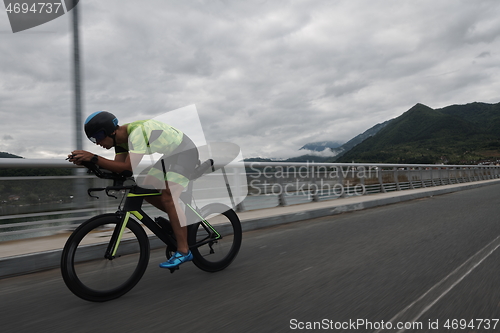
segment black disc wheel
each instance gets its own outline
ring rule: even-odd
[[[120,297],[129,291],[139,282],[147,267],[149,259],[149,240],[144,230],[136,221],[129,219],[116,253],[113,257],[105,258],[111,236],[120,220],[116,214],[104,214],[86,221],[75,230],[68,240],[63,250],[61,261],[61,270],[64,281],[69,289],[77,296],[85,300],[99,302],[111,300]]]
[[[193,263],[199,268],[205,271],[214,272],[222,270],[229,266],[237,255],[241,246],[242,238],[242,231],[240,221],[236,213],[227,206],[220,204],[209,204],[201,209],[200,214],[222,237],[218,238],[217,234],[213,231],[211,227],[205,223],[201,222],[191,225],[188,234],[188,239],[193,257]],[[193,245],[198,244],[198,246]]]

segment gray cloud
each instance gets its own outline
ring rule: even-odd
[[[116,113],[122,122],[151,117],[191,104],[196,104],[208,139],[232,141],[242,146],[245,156],[264,156],[285,157],[299,154],[298,149],[307,142],[325,140],[348,140],[375,124],[397,116],[419,102],[434,107],[478,101],[498,102],[500,44],[497,37],[500,31],[500,4],[496,1],[458,1],[454,0],[406,2],[387,0],[382,2],[364,1],[204,1],[188,2],[151,0],[143,2],[110,0],[106,1],[88,0],[80,4],[84,100],[84,114],[103,109]],[[9,152],[27,157],[62,157],[73,148],[71,41],[69,14],[32,30],[53,33],[35,33],[2,34],[0,66],[0,132],[22,140],[7,140]],[[8,23],[1,21],[0,31],[10,31]],[[96,150],[89,142],[85,148]]]

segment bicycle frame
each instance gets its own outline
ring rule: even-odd
[[[116,254],[122,238],[123,234],[131,215],[135,217],[149,229],[161,240],[169,247],[176,250],[177,243],[174,237],[166,230],[165,226],[161,227],[142,210],[142,205],[145,198],[153,196],[160,196],[162,193],[155,190],[149,190],[141,188],[137,186],[112,186],[105,188],[97,188],[89,189],[89,193],[93,191],[105,190],[107,194],[111,190],[129,189],[123,208],[116,213],[119,214],[120,220],[113,233],[106,252],[105,258],[112,260]],[[207,232],[209,236],[195,244],[189,244],[190,248],[198,247],[223,238],[212,225],[205,219],[201,216],[197,209],[191,205],[192,197],[192,184],[190,183],[187,190],[184,194],[181,199],[184,203],[186,207],[185,213],[188,220],[199,219],[203,227]]]
[[[177,249],[177,243],[175,239],[166,229],[171,229],[170,223],[167,219],[164,225],[160,226],[147,215],[142,209],[142,205],[145,198],[151,196],[158,196],[163,195],[161,191],[143,188],[137,185],[132,185],[124,186],[123,184],[126,179],[131,176],[131,172],[119,174],[107,172],[97,167],[94,163],[84,163],[84,165],[98,177],[106,179],[113,179],[113,186],[109,186],[104,188],[91,188],[87,191],[89,196],[98,198],[90,193],[96,191],[104,191],[109,196],[117,197],[109,194],[109,191],[113,191],[129,190],[123,208],[117,211],[120,221],[113,233],[104,258],[111,259],[115,257],[122,238],[123,234],[131,215],[135,217],[148,228],[171,249]],[[202,217],[197,208],[192,206],[193,198],[192,194],[193,190],[193,181],[202,175],[207,170],[213,166],[213,160],[209,159],[199,165],[195,171],[191,179],[185,192],[181,193],[180,199],[186,206],[185,213],[188,221],[200,220],[201,221],[188,227],[197,227],[200,222],[209,236],[195,244],[189,244],[189,248],[195,248],[213,242],[222,238],[222,237],[210,224],[207,220]],[[166,173],[165,166],[162,164],[165,173]]]

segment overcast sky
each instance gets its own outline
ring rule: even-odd
[[[121,123],[154,117],[168,111],[196,104],[207,141],[228,141],[241,145],[244,157],[287,157],[300,155],[298,149],[306,143],[325,140],[346,141],[376,124],[398,116],[419,102],[433,108],[475,102],[500,103],[500,0],[402,0],[248,1],[83,0],[79,3],[83,81],[83,117],[97,110],[109,110],[118,116]],[[30,158],[61,158],[74,148],[71,23],[71,15],[67,14],[53,21],[23,32],[13,34],[3,4],[0,11],[0,150]],[[107,156],[102,149],[85,140],[85,149]]]

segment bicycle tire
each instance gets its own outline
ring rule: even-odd
[[[110,237],[120,219],[116,214],[103,214],[90,219],[80,225],[71,235],[64,246],[61,259],[61,270],[64,282],[75,295],[87,301],[102,302],[111,300],[120,297],[132,289],[142,277],[148,265],[150,252],[149,240],[144,230],[136,221],[129,219],[115,258],[111,260],[104,258]]]
[[[198,247],[190,248],[193,255],[193,263],[199,268],[208,272],[216,272],[225,269],[230,265],[237,255],[240,249],[242,241],[242,230],[240,221],[236,213],[226,205],[213,203],[206,206],[200,210],[200,214],[203,218],[208,219],[212,216],[216,215],[213,226],[223,237],[220,239]],[[201,240],[209,237],[209,233],[205,229],[201,223],[197,223],[190,226],[188,233],[188,240],[189,244],[195,244]],[[212,248],[215,253],[210,253]]]

